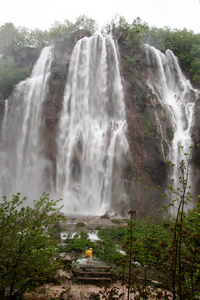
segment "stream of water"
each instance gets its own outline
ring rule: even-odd
[[[45,158],[42,135],[43,134],[42,111],[42,105],[46,97],[48,88],[48,83],[50,75],[50,69],[53,56],[51,47],[47,47],[42,50],[40,57],[34,67],[31,76],[17,85],[11,97],[6,101],[4,119],[3,119],[1,139],[0,150],[0,190],[1,196],[10,196],[19,192],[24,196],[30,197],[30,199],[40,197],[49,185],[49,178],[45,177],[46,171],[51,167],[49,161]]]
[[[119,70],[118,53],[113,39],[109,36],[95,36],[88,38],[84,38],[78,41],[72,53],[68,78],[66,85],[65,92],[63,109],[60,121],[58,137],[57,174],[57,195],[64,199],[65,210],[70,213],[95,214],[100,214],[111,208],[115,208],[119,211],[124,191],[124,183],[120,176],[120,171],[123,166],[123,157],[129,155],[129,149],[125,134],[126,132],[126,121],[124,101],[124,94]]]
[[[192,143],[191,136],[191,130],[193,123],[194,104],[199,95],[199,92],[193,88],[189,80],[186,79],[181,70],[177,59],[171,50],[167,50],[165,54],[151,46],[146,45],[147,61],[149,68],[148,84],[154,94],[156,94],[159,102],[163,108],[168,110],[168,113],[173,132],[173,138],[170,144],[164,136],[164,130],[160,122],[161,117],[155,108],[155,112],[159,131],[162,137],[162,140],[168,144],[169,151],[168,157],[165,158],[175,164],[176,168],[174,168],[172,176],[175,180],[175,187],[179,181],[178,168],[180,165],[180,161],[183,157],[181,147],[182,145],[184,153],[190,153],[190,147]]]

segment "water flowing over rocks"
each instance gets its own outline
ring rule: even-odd
[[[16,114],[21,108],[23,113],[25,99],[21,102],[21,91],[18,86],[18,99],[15,93],[7,100],[5,106],[1,100],[0,113],[2,127],[0,156],[1,178],[0,183],[1,195],[6,194],[6,189],[10,192],[20,192],[24,195],[29,197],[29,182],[32,182],[31,190],[37,191],[37,196],[42,192],[49,192],[52,197],[68,198],[65,203],[65,214],[71,210],[75,214],[92,214],[101,215],[111,208],[125,217],[130,208],[136,209],[138,216],[142,217],[154,211],[153,206],[160,208],[165,200],[161,200],[158,185],[166,187],[168,179],[174,174],[169,174],[169,167],[166,163],[169,159],[178,161],[177,145],[184,140],[178,140],[177,128],[181,128],[183,135],[187,137],[184,147],[199,144],[199,124],[200,104],[199,91],[195,90],[185,78],[181,71],[177,61],[172,52],[162,54],[157,50],[146,45],[143,49],[139,48],[135,55],[138,63],[136,72],[127,62],[128,54],[123,42],[126,37],[120,36],[116,41],[109,37],[91,37],[85,32],[78,32],[71,41],[67,40],[57,43],[52,51],[52,55],[45,92],[41,89],[39,97],[44,95],[40,110],[40,118],[36,145],[34,138],[27,133],[21,147],[14,145],[12,135],[18,140],[22,138],[24,133],[22,122],[16,137],[16,131],[19,124],[14,123],[15,132],[11,127],[12,119],[16,120]],[[27,49],[16,56],[22,67],[29,69],[39,56],[38,49],[32,50],[27,55]],[[31,151],[24,147],[33,143],[36,150],[41,160],[36,159],[39,164],[33,164],[35,155],[27,161],[26,168],[24,159]],[[194,196],[200,193],[199,184],[200,178],[198,168],[196,168],[193,183]],[[193,162],[199,167],[199,150],[196,146]],[[139,177],[143,179],[144,185],[148,187],[150,197],[146,199],[144,189]],[[174,114],[172,107],[177,100],[176,112],[180,109],[181,115]],[[9,166],[9,161],[12,157],[15,162]],[[9,160],[6,153],[9,145]],[[13,167],[21,161],[20,167]],[[18,178],[19,170],[23,175]],[[28,110],[34,109],[31,104]],[[24,148],[23,155],[18,158]],[[25,183],[21,182],[24,175]],[[167,83],[162,83],[164,77]],[[29,125],[31,118],[26,122]]]

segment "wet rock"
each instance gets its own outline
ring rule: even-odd
[[[24,68],[26,70],[31,71],[32,68],[35,63],[39,57],[41,49],[37,48],[29,47],[25,47],[18,50],[13,53],[15,62],[17,63],[20,68]]]
[[[71,267],[73,260],[71,256],[64,252],[65,253],[60,253],[58,258],[57,259],[57,260],[61,260],[63,262],[64,266],[64,268],[68,268],[67,269]]]
[[[69,280],[73,278],[73,276],[72,272],[70,272],[63,270],[58,270],[58,271],[55,277],[55,281],[56,283],[60,283],[65,280],[67,279]]]
[[[71,292],[70,294],[69,290],[68,290],[61,292],[60,296],[60,300],[76,300],[76,296],[74,296]]]
[[[96,293],[92,292],[90,294],[90,298],[88,299],[93,300],[97,299],[97,297]]]
[[[96,296],[95,292],[85,291],[83,292],[82,290],[80,293],[80,299],[83,300],[87,300],[85,299],[91,300],[95,300],[96,299],[95,296]]]
[[[104,215],[104,216],[113,217],[113,216],[117,217],[118,216],[117,212],[111,209],[107,211],[106,211]]]

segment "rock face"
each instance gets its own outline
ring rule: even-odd
[[[33,48],[25,47],[19,50],[14,53],[14,59],[17,64],[18,62],[18,65],[19,67],[24,69],[28,71],[31,71],[34,64],[39,57],[40,53],[40,49],[38,48]]]
[[[162,207],[163,201],[160,197],[160,192],[157,187],[159,185],[163,187],[167,187],[168,173],[168,167],[166,163],[166,158],[168,155],[168,147],[161,143],[160,134],[157,129],[155,111],[160,115],[163,123],[162,125],[166,127],[166,131],[171,128],[171,124],[167,120],[167,113],[159,103],[146,84],[147,76],[147,69],[145,55],[145,51],[138,47],[134,53],[137,63],[137,70],[135,71],[131,65],[127,63],[127,58],[129,54],[124,46],[124,41],[125,37],[121,36],[117,39],[120,55],[121,75],[122,75],[125,94],[125,98],[126,112],[128,127],[127,137],[132,161],[129,169],[123,172],[127,172],[126,177],[129,182],[129,192],[131,200],[131,206],[137,213],[137,215],[142,217],[153,212],[153,206]],[[73,41],[66,40],[55,45],[54,53],[55,59],[52,64],[51,75],[49,83],[49,89],[47,97],[43,107],[43,118],[45,126],[44,138],[46,147],[46,156],[53,162],[53,179],[55,182],[56,172],[56,156],[57,152],[56,141],[56,136],[58,128],[58,123],[63,103],[64,90],[69,66],[70,59],[74,44],[78,39],[89,33],[81,32],[73,37]],[[20,53],[16,54],[15,60],[19,62],[21,67],[29,69],[39,56],[39,49],[33,49],[29,50],[23,48]],[[194,126],[192,132],[192,138],[195,145],[199,143],[200,135],[200,126],[199,122],[200,118],[200,98],[195,104]],[[200,152],[197,146],[193,159],[196,165],[194,195],[200,194],[200,187],[199,162]],[[148,192],[143,189],[144,185],[148,187]],[[168,135],[166,138],[170,145],[170,139]],[[146,197],[147,192],[152,196]],[[138,179],[142,178],[144,184]]]
[[[126,60],[128,55],[123,45],[124,40],[122,37],[118,40],[121,59],[121,70],[124,81],[125,98],[127,118],[128,128],[128,133],[127,135],[131,154],[132,164],[132,176],[131,183],[132,187],[133,207],[136,211],[138,216],[143,216],[153,212],[152,208],[153,208],[152,198],[160,200],[159,206],[163,205],[162,204],[157,186],[166,184],[167,174],[167,166],[162,155],[161,146],[158,133],[156,128],[154,108],[150,99],[155,99],[155,95],[153,95],[146,84],[146,68],[145,53],[138,49],[135,54],[138,60],[138,67],[137,74],[133,76],[133,71],[131,67],[126,65]],[[152,128],[147,129],[147,121],[152,124]],[[144,191],[144,185],[148,187],[148,191]],[[146,197],[147,192],[151,195],[150,198]],[[138,179],[142,177],[142,182]]]

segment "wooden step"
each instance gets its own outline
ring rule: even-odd
[[[99,275],[110,275],[111,274],[110,271],[106,272],[97,272],[93,271],[95,272],[89,271],[76,271],[78,270],[74,271],[75,274],[79,274],[82,275],[83,274],[94,275],[98,274]]]
[[[100,281],[98,280],[105,281],[109,281],[112,279],[110,278],[106,277],[108,278],[96,277],[79,277],[76,279],[81,280],[91,280]]]
[[[82,269],[86,269],[90,268],[97,269],[112,269],[112,267],[108,266],[95,266],[91,265],[93,266],[81,266],[78,268]]]

